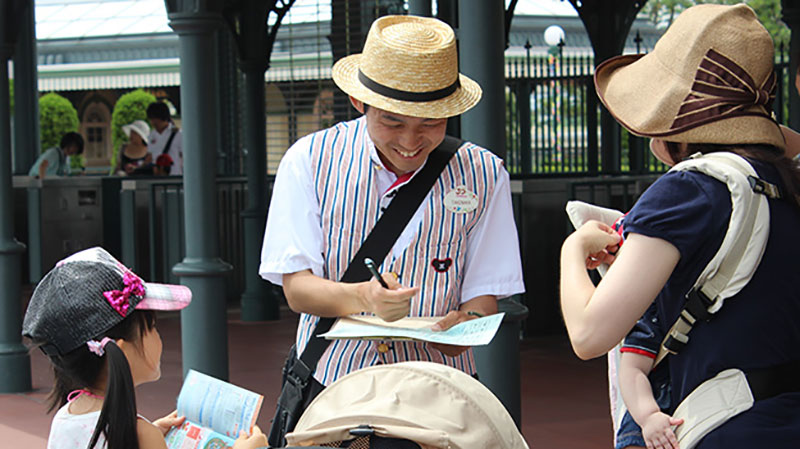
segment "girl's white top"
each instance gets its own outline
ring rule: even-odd
[[[85,414],[71,414],[68,410],[70,403],[67,403],[57,411],[53,419],[51,426],[47,449],[85,449],[87,448],[101,411],[90,412]],[[93,449],[101,449],[105,448],[105,439],[102,433]]]

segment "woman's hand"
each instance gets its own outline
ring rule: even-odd
[[[256,449],[264,447],[268,447],[267,437],[263,433],[257,425],[253,427],[252,433],[249,437],[244,431],[241,431],[236,441],[234,442],[233,449]]]
[[[564,245],[574,245],[581,249],[584,255],[586,268],[593,269],[604,263],[609,265],[613,263],[618,249],[621,237],[609,226],[598,221],[589,221],[568,237]]]
[[[177,427],[183,424],[186,417],[182,416],[179,417],[176,410],[166,416],[153,421],[153,425],[157,427],[161,431],[163,435],[166,435],[169,430],[173,427]]]

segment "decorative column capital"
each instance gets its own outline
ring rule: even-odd
[[[211,12],[177,12],[168,14],[169,25],[178,35],[203,34],[213,32],[223,27],[223,19],[220,14]]]

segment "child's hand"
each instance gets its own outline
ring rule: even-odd
[[[185,417],[177,415],[177,411],[176,410],[166,416],[156,420],[152,422],[165,436],[172,427],[177,427],[183,424]]]
[[[254,449],[268,447],[267,437],[263,433],[257,425],[253,427],[252,434],[248,437],[244,431],[241,431],[233,446],[234,449]]]
[[[676,419],[662,412],[657,412],[648,416],[642,426],[642,432],[646,445],[648,449],[679,449],[678,441],[671,427],[683,424],[683,419]]]

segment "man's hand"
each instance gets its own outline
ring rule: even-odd
[[[177,427],[183,424],[185,417],[183,416],[178,417],[177,411],[173,411],[173,412],[166,416],[153,421],[153,425],[157,427],[161,431],[163,435],[166,435],[169,430],[173,427]]]
[[[480,316],[487,316],[497,313],[497,300],[495,296],[489,295],[484,295],[475,297],[462,304],[459,310],[451,311],[431,328],[435,331],[444,331],[462,322],[478,318]],[[466,346],[460,346],[430,343],[429,345],[448,356],[455,357],[466,351],[470,347]],[[475,312],[475,315],[470,315],[469,312]]]
[[[478,318],[477,316],[469,315],[466,311],[460,310],[449,311],[449,313],[439,321],[433,325],[432,330],[437,331],[444,331],[462,322]],[[429,343],[429,345],[446,355],[451,357],[455,357],[460,355],[467,350],[470,346],[460,346],[435,343]]]
[[[398,281],[397,276],[393,273],[383,273],[382,278],[386,283],[389,288],[384,288],[377,279],[372,279],[367,285],[364,291],[363,304],[366,311],[373,313],[385,321],[389,322],[398,320],[408,315],[410,308],[410,299],[419,292],[419,287],[408,288],[401,285]]]

